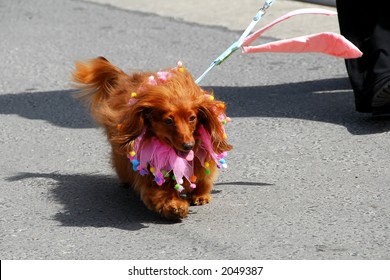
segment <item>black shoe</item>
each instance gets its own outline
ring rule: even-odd
[[[386,105],[388,106],[377,107],[373,107],[372,110],[372,116],[375,117],[390,117],[390,105]]]
[[[377,108],[388,106],[390,106],[390,80],[387,80],[379,86],[375,88],[374,86],[374,94],[372,100],[371,105],[374,110]]]
[[[374,87],[374,93],[371,104],[372,110],[372,115],[376,117],[386,117],[390,116],[390,80],[384,80],[386,81],[380,83],[380,85]]]

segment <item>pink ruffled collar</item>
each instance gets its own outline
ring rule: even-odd
[[[199,136],[197,139],[197,149],[189,153],[186,158],[180,157],[172,147],[162,142],[154,136],[149,140],[144,139],[144,133],[137,138],[134,143],[133,150],[127,155],[132,164],[134,171],[138,171],[140,175],[153,174],[156,184],[160,186],[165,182],[167,178],[171,178],[176,181],[175,189],[181,193],[184,189],[183,184],[185,179],[189,182],[191,188],[196,188],[196,178],[194,174],[194,158],[196,157],[204,168],[206,175],[210,174],[210,161],[214,161],[218,168],[227,168],[225,157],[228,153],[223,151],[220,155],[214,152],[211,139],[209,134],[201,124],[197,131]]]

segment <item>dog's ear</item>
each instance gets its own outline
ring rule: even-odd
[[[226,106],[223,102],[215,100],[212,95],[206,95],[198,110],[199,112],[198,118],[199,120],[199,124],[203,125],[210,135],[215,152],[219,154],[220,153],[231,150],[233,147],[227,143],[225,130],[221,117],[225,116],[226,112]]]
[[[126,152],[129,152],[129,149],[134,140],[143,133],[148,133],[149,119],[152,108],[150,104],[139,100],[130,105],[125,115],[125,119],[117,126],[117,133],[112,133],[110,141],[113,143],[117,144],[120,148]]]

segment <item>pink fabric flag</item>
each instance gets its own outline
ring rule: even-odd
[[[294,16],[304,14],[319,14],[331,16],[336,15],[337,13],[323,9],[301,9],[290,12],[279,18],[245,38],[242,47],[243,53],[268,52],[290,52],[294,53],[307,52],[319,52],[334,56],[348,59],[351,58],[357,58],[362,56],[362,52],[353,44],[341,35],[329,32],[326,32],[277,41],[256,46],[248,46],[266,31],[275,25]]]
[[[243,53],[268,52],[288,52],[292,53],[313,52],[319,52],[347,59],[360,57],[362,53],[359,49],[341,35],[328,32],[314,34],[269,43],[256,46],[251,46],[243,47]]]

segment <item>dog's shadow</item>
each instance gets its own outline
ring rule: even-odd
[[[147,228],[147,223],[169,223],[156,214],[148,210],[136,194],[131,189],[122,187],[115,176],[95,174],[73,174],[75,175],[52,173],[22,173],[7,179],[11,181],[25,180],[27,183],[38,178],[46,180],[45,184],[52,184],[53,186],[50,191],[50,198],[61,205],[64,208],[52,217],[61,223],[62,226],[87,227],[112,227],[132,231]]]
[[[139,197],[131,188],[127,188],[120,186],[118,180],[115,176],[95,174],[76,174],[72,175],[68,174],[50,173],[21,173],[7,179],[7,181],[18,181],[25,180],[27,185],[32,180],[41,179],[45,179],[45,185],[53,185],[50,189],[50,198],[61,205],[64,209],[53,215],[53,219],[60,222],[61,226],[76,227],[111,227],[126,230],[134,231],[148,228],[148,224],[173,224],[181,221],[168,221],[157,214],[147,209]],[[225,182],[214,184],[217,186],[231,185],[268,186],[271,184],[247,182]],[[220,194],[223,190],[215,189],[211,192],[214,196]],[[191,206],[189,214],[197,213]]]
[[[64,90],[62,91],[34,92],[27,92],[16,94],[8,94],[0,95],[0,114],[8,115],[11,114],[15,114],[27,119],[36,120],[44,120],[56,126],[77,129],[93,128],[97,126],[89,115],[87,109],[79,101],[74,98],[75,91],[71,90]]]

